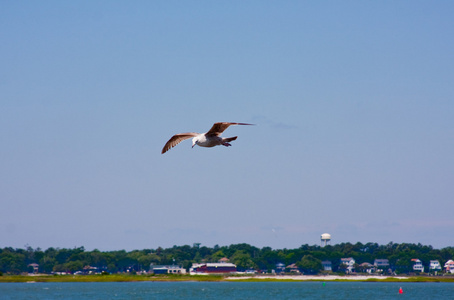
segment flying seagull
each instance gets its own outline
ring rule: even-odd
[[[233,137],[225,138],[221,137],[222,132],[232,125],[254,125],[252,124],[244,123],[222,122],[216,122],[208,132],[202,134],[193,132],[176,134],[167,142],[163,148],[161,153],[163,154],[184,140],[191,138],[193,143],[192,148],[196,145],[203,147],[213,147],[218,145],[222,145],[227,147],[232,145],[228,142],[230,142],[237,139],[237,136]]]

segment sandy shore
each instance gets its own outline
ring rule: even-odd
[[[392,278],[402,280],[408,279],[408,277],[384,276],[371,276],[363,275],[365,276],[357,275],[342,276],[334,275],[318,275],[320,276],[312,275],[277,275],[273,276],[261,275],[256,276],[228,277],[227,276],[226,280],[237,280],[258,279],[262,279],[267,280],[271,279],[278,280],[292,280],[298,281],[310,280],[319,281],[342,280],[354,280],[359,281],[371,279],[378,279],[383,280],[388,278]]]

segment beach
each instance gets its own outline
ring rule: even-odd
[[[346,276],[332,275],[257,275],[255,276],[227,277],[226,280],[280,280],[310,281],[326,281],[341,280],[364,281],[372,279],[375,280],[384,280],[389,279],[404,280],[408,280],[410,277],[396,276],[384,276],[362,275],[350,275]]]

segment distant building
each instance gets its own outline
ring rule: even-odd
[[[291,273],[295,273],[300,274],[301,273],[299,269],[296,265],[295,263],[292,264],[286,267],[286,270],[289,270],[287,271]]]
[[[285,271],[285,264],[281,263],[277,263],[276,266],[276,273],[281,274],[279,273],[284,273]]]
[[[174,265],[155,265],[151,264],[150,267],[150,273],[155,274],[186,274],[186,270],[180,266]]]
[[[389,267],[389,260],[387,259],[375,259],[374,262],[374,266],[378,269],[385,269]]]
[[[190,273],[191,275],[202,274],[219,274],[232,273],[236,273],[237,271],[236,265],[232,263],[194,263],[190,269]]]
[[[332,265],[331,261],[326,261],[328,260],[324,261],[321,262],[323,270],[326,271],[332,271]]]
[[[362,270],[370,274],[374,272],[375,272],[375,266],[367,262],[363,262],[365,263],[360,264],[361,270]]]
[[[342,264],[346,265],[346,271],[347,273],[351,273],[355,271],[354,268],[354,264],[356,263],[354,259],[350,257],[348,258],[341,258],[340,262],[341,266]]]
[[[413,263],[413,270],[417,272],[424,272],[424,267],[422,263],[423,262],[418,259],[411,259],[411,260]]]
[[[89,266],[89,265],[83,268],[82,274],[88,275],[93,274],[97,274],[101,273],[99,269],[99,268],[93,266]]]
[[[445,263],[444,267],[446,272],[449,273],[454,274],[454,262],[453,260],[449,260]]]
[[[32,263],[28,265],[28,267],[32,267],[33,269],[33,273],[37,274],[38,272],[39,266],[40,265],[36,263]]]
[[[441,265],[439,261],[437,260],[430,260],[429,270],[432,271],[440,271],[441,269]]]

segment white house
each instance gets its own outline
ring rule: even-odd
[[[439,261],[437,260],[430,260],[429,270],[432,271],[439,271],[441,270],[441,266]]]
[[[157,265],[151,264],[150,267],[150,273],[157,274],[185,274],[186,272],[186,270],[180,266],[174,265]]]
[[[424,272],[424,267],[422,263],[419,259],[412,259],[410,260],[414,263],[413,266],[413,270],[419,272]]]
[[[447,273],[449,273],[454,274],[454,262],[453,260],[449,260],[445,263],[444,267]]]
[[[353,258],[349,257],[350,258],[341,258],[341,260],[340,264],[342,265],[342,264],[346,265],[347,274],[348,273],[352,273],[354,271],[354,267],[355,261]]]

